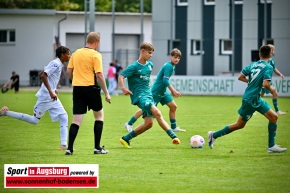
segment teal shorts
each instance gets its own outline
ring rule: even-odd
[[[155,106],[154,101],[152,96],[145,96],[140,98],[138,104],[137,102],[137,106],[141,109],[142,109],[143,116],[142,116],[143,118],[147,116],[155,118],[154,117],[152,114],[151,109],[152,106]]]
[[[173,101],[173,97],[167,92],[166,92],[162,95],[153,96],[156,107],[159,102],[162,106],[169,103]]]
[[[270,110],[270,106],[265,100],[261,99],[260,101],[260,105],[255,106],[255,107],[249,102],[245,100],[242,101],[242,105],[238,111],[241,117],[242,115],[242,120],[247,122],[252,116],[255,111],[257,111],[262,114],[264,115],[266,112]]]

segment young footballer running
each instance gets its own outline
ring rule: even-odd
[[[52,60],[48,65],[44,67],[44,70],[39,73],[42,83],[40,88],[36,95],[38,99],[34,107],[34,115],[32,116],[27,114],[11,111],[10,111],[8,107],[4,106],[0,111],[0,116],[7,116],[27,122],[33,124],[37,124],[46,111],[48,111],[53,122],[60,121],[60,138],[61,144],[60,148],[64,150],[67,148],[68,122],[68,116],[61,102],[57,97],[58,92],[56,88],[59,81],[63,66],[63,62],[68,62],[70,58],[70,50],[63,46],[61,46],[56,49],[56,59]]]
[[[282,115],[287,113],[280,110],[279,111],[278,102],[278,94],[276,90],[271,81],[270,83],[272,88],[273,93],[272,94],[272,102],[275,110],[278,115]],[[284,75],[276,68],[276,64],[274,60],[275,48],[272,44],[269,44],[267,45],[271,47],[271,57],[268,62],[269,62],[270,65],[272,65],[274,73],[279,76],[283,79],[284,79]],[[264,88],[262,88],[261,95],[263,97],[265,93],[268,94],[271,92],[268,89]]]
[[[184,132],[187,131],[182,129],[178,127],[177,128],[176,119],[176,112],[177,106],[173,98],[174,97],[178,98],[178,97],[182,95],[177,91],[174,88],[170,83],[169,80],[175,70],[175,66],[179,63],[181,56],[181,51],[176,48],[175,48],[171,51],[170,56],[170,61],[164,64],[162,68],[161,68],[151,89],[154,101],[156,106],[157,106],[160,102],[162,106],[166,104],[169,108],[169,117],[171,125],[171,129],[175,132]],[[133,125],[142,114],[142,110],[140,108],[131,118],[126,124],[125,122],[125,127],[129,133],[133,130]],[[171,92],[172,96],[166,91],[167,87]]]
[[[270,46],[261,46],[259,52],[260,60],[249,65],[242,69],[242,71],[238,78],[241,81],[248,83],[248,85],[244,93],[242,100],[242,104],[238,112],[240,116],[236,122],[232,124],[227,125],[222,129],[214,132],[209,130],[208,135],[209,140],[208,144],[212,149],[216,139],[239,129],[243,128],[252,116],[255,111],[257,111],[265,116],[269,120],[268,127],[268,153],[283,152],[287,150],[287,148],[282,148],[275,144],[275,138],[276,134],[277,126],[278,115],[271,109],[269,104],[260,96],[260,92],[263,87],[267,88],[272,94],[273,92],[270,82],[272,77],[273,68],[268,62],[271,56],[271,50]]]
[[[120,139],[120,143],[127,148],[131,148],[130,144],[130,140],[135,137],[136,137],[152,127],[153,125],[153,116],[157,119],[158,123],[166,133],[170,136],[173,144],[180,144],[180,140],[178,139],[176,135],[164,119],[159,109],[155,106],[153,98],[152,93],[149,86],[150,78],[151,73],[153,68],[153,63],[148,60],[152,57],[154,50],[153,45],[147,42],[143,42],[140,46],[140,54],[138,60],[132,64],[131,64],[123,71],[121,73],[118,81],[124,95],[130,95],[132,105],[137,105],[142,111],[144,123],[136,127],[136,128]],[[129,89],[125,87],[124,82],[125,77],[128,81],[128,85]]]

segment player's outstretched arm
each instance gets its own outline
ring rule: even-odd
[[[120,75],[118,79],[118,83],[124,95],[134,94],[130,91],[130,90],[125,87],[124,81],[125,77],[121,75]]]
[[[283,79],[284,79],[284,75],[276,68],[275,67],[274,72],[275,74],[279,76]]]
[[[39,76],[47,89],[50,95],[50,96],[53,100],[57,100],[57,96],[52,90],[50,86],[47,78],[47,74],[43,71],[39,73]]]
[[[111,103],[111,97],[107,89],[105,79],[103,73],[99,72],[97,72],[96,75],[97,80],[106,97],[106,101],[109,103]]]
[[[181,96],[181,93],[177,91],[176,91],[172,85],[169,85],[168,88],[171,92],[172,96],[177,98]]]
[[[240,74],[238,78],[238,80],[242,81],[243,82],[248,83],[248,79],[247,78],[244,74]]]

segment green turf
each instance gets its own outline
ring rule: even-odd
[[[253,116],[244,129],[218,139],[214,149],[209,149],[207,145],[201,149],[190,149],[189,140],[192,135],[198,134],[203,136],[207,141],[207,131],[221,129],[224,125],[235,122],[238,116],[237,111],[241,103],[241,97],[183,96],[175,101],[178,105],[177,120],[180,127],[186,129],[186,133],[176,133],[183,144],[173,146],[169,137],[158,125],[156,120],[152,129],[132,140],[132,149],[126,149],[119,144],[119,138],[126,133],[123,125],[138,108],[130,105],[129,96],[113,96],[111,104],[104,103],[105,117],[103,136],[101,143],[110,151],[108,155],[93,155],[93,117],[91,111],[86,115],[75,142],[75,151],[73,156],[64,156],[64,151],[58,149],[59,143],[59,132],[58,123],[51,122],[48,113],[43,117],[38,125],[32,125],[7,117],[0,117],[0,159],[1,163],[0,172],[0,192],[28,192],[32,193],[41,192],[77,192],[120,193],[184,193],[188,192],[213,193],[219,192],[226,193],[243,193],[247,192],[268,193],[283,193],[290,192],[290,152],[269,155],[266,150],[267,144],[267,121],[265,117],[259,114]],[[99,189],[4,189],[4,164],[99,164]],[[11,92],[0,94],[0,106],[7,105],[12,110],[31,114],[36,101],[35,92],[27,92],[21,91],[18,95]],[[286,115],[279,116],[276,142],[282,146],[290,148],[290,102],[289,98],[279,98],[279,105],[282,111],[287,111]],[[69,125],[72,119],[72,98],[71,93],[61,93],[59,96],[69,115]],[[159,106],[166,120],[168,121],[168,108]],[[143,119],[139,119],[135,125],[141,123]],[[272,105],[271,98],[265,98]]]

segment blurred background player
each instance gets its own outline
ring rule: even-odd
[[[110,63],[110,68],[109,66],[107,74],[109,86],[108,90],[110,95],[113,95],[117,85],[116,76],[116,68],[114,67],[114,63]]]
[[[123,71],[121,73],[119,77],[119,84],[122,91],[124,95],[130,95],[132,105],[137,105],[142,111],[143,115],[144,123],[136,127],[136,128],[120,139],[120,143],[125,147],[130,148],[130,140],[135,137],[136,137],[152,127],[153,125],[153,118],[155,117],[158,123],[171,139],[173,144],[180,144],[180,140],[178,139],[176,135],[164,119],[159,109],[155,106],[151,90],[149,84],[150,80],[150,76],[152,72],[153,67],[153,63],[149,59],[153,56],[154,48],[152,44],[148,42],[143,42],[140,46],[140,53],[139,57],[137,61],[131,64]],[[129,89],[126,88],[124,84],[124,80],[126,77],[128,81],[128,85]]]
[[[116,88],[116,95],[118,95],[118,80],[120,72],[124,69],[123,68],[122,66],[116,58],[114,61],[115,62],[113,62],[116,69],[116,75],[115,73],[116,82],[117,84],[115,90]]]
[[[278,102],[278,94],[274,86],[273,85],[272,81],[270,82],[272,89],[273,93],[272,94],[272,100],[274,108],[277,114],[280,115],[286,114],[287,113],[280,110],[279,111]],[[275,47],[271,44],[269,44],[267,45],[271,47],[271,57],[268,62],[270,63],[273,68],[274,73],[279,76],[283,79],[284,79],[284,75],[276,68],[276,64],[274,60],[275,51]],[[261,92],[261,96],[263,97],[265,93],[268,94],[271,92],[267,89],[263,87]]]
[[[240,116],[236,122],[232,124],[227,125],[222,129],[214,132],[209,130],[208,135],[209,140],[208,144],[210,148],[213,148],[214,143],[217,138],[221,137],[239,129],[242,129],[250,119],[255,111],[257,111],[263,115],[269,120],[268,127],[268,153],[272,153],[281,152],[287,151],[287,148],[282,148],[275,144],[275,138],[276,134],[277,126],[278,115],[271,109],[269,104],[260,96],[260,92],[263,87],[268,88],[272,94],[273,92],[270,82],[272,77],[273,67],[267,62],[271,57],[271,50],[270,46],[261,46],[259,52],[260,60],[249,65],[242,69],[241,73],[238,78],[238,80],[248,83],[247,87],[242,98],[242,104],[238,112]]]
[[[169,79],[173,74],[175,70],[175,67],[179,62],[181,58],[181,51],[176,48],[175,48],[171,51],[170,56],[170,61],[164,64],[157,75],[156,79],[151,89],[154,101],[156,106],[157,106],[159,102],[160,102],[162,106],[166,104],[169,108],[169,117],[171,125],[171,129],[175,132],[184,132],[187,131],[182,129],[178,127],[177,128],[176,119],[176,112],[177,106],[173,98],[174,97],[178,98],[178,97],[182,95],[177,91],[176,91],[172,85],[170,85]],[[132,126],[136,121],[142,114],[142,110],[140,108],[131,118],[126,124],[125,122],[125,127],[129,133],[130,132],[131,132],[133,128]],[[172,97],[167,91],[167,87],[171,91]]]
[[[13,89],[14,87],[15,93],[18,93],[19,89],[20,79],[19,80],[19,75],[15,73],[17,72],[13,71],[12,74],[11,78],[3,85],[2,89],[2,93],[4,93],[8,91],[9,89]]]
[[[39,73],[42,83],[40,88],[36,94],[36,96],[38,99],[34,107],[34,114],[33,116],[18,112],[10,111],[8,107],[3,107],[0,111],[0,116],[7,116],[27,122],[33,124],[37,124],[46,111],[48,111],[53,122],[60,121],[60,138],[61,144],[60,149],[67,149],[68,121],[68,116],[61,102],[57,97],[58,92],[56,88],[60,78],[62,69],[63,67],[63,63],[68,62],[70,58],[70,50],[63,46],[61,46],[56,49],[56,59],[52,60],[48,65],[44,67],[44,70]]]

